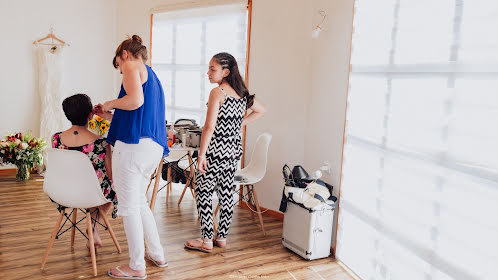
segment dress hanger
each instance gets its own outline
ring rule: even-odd
[[[51,28],[49,34],[43,38],[40,39],[33,42],[33,44],[37,44],[55,46],[69,46],[69,44],[55,36],[53,33],[53,28]],[[49,39],[51,39],[51,42],[49,43],[41,43],[44,41]],[[56,42],[53,41],[55,40]]]

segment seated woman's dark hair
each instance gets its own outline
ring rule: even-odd
[[[89,114],[93,111],[92,103],[90,97],[85,94],[76,94],[65,99],[62,104],[63,110],[68,120],[74,125],[82,126],[86,126],[88,122],[88,118]]]

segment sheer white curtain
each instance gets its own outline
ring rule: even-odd
[[[498,31],[498,2],[490,0],[383,0],[379,1],[356,0],[355,7],[352,62],[348,103],[336,257],[363,279],[496,279],[498,274],[498,108]]]
[[[217,85],[210,84],[206,74],[208,67],[209,61],[214,54],[221,52],[227,52],[233,55],[237,60],[241,74],[245,72],[247,16],[247,1],[240,1],[240,3],[220,5],[193,9],[185,9],[159,13],[154,13],[152,33],[152,64],[164,88],[166,97],[166,118],[169,123],[181,118],[195,119],[199,123],[204,123],[207,102],[210,90]]]

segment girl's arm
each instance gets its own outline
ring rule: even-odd
[[[206,116],[206,120],[202,132],[200,147],[198,163],[198,167],[199,171],[203,173],[206,171],[207,167],[205,155],[206,155],[207,149],[215,129],[217,118],[219,111],[220,104],[224,96],[218,89],[211,90],[208,102],[208,108]]]
[[[123,86],[127,94],[124,97],[105,102],[102,108],[103,112],[107,112],[113,109],[119,109],[131,111],[137,109],[143,105],[144,101],[144,95],[141,82],[140,75],[140,70],[135,63],[123,63],[122,69],[123,81]]]
[[[253,111],[248,115],[246,116],[242,122],[242,126],[244,126],[262,117],[266,112],[266,110],[264,106],[255,98],[254,99],[253,105],[248,109],[251,109]]]

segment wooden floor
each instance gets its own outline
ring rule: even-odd
[[[167,268],[158,268],[147,261],[147,279],[339,279],[353,279],[331,258],[312,261],[305,261],[281,245],[282,222],[273,218],[265,217],[267,236],[263,237],[257,222],[252,219],[250,212],[236,207],[226,251],[218,248],[211,254],[184,250],[183,244],[186,239],[198,238],[200,234],[194,200],[187,192],[181,206],[177,207],[181,187],[177,184],[171,197],[169,207],[165,206],[165,189],[159,193],[155,214],[161,239],[169,265]],[[108,232],[100,230],[104,245],[97,253],[98,276],[93,278],[89,252],[85,246],[85,237],[77,234],[74,252],[70,248],[70,230],[56,240],[48,258],[45,270],[41,271],[39,267],[58,213],[43,191],[41,177],[34,175],[29,183],[16,183],[14,175],[2,174],[0,178],[0,279],[111,279],[106,275],[109,268],[128,262],[128,250],[121,218],[110,220],[124,253],[117,253]]]

